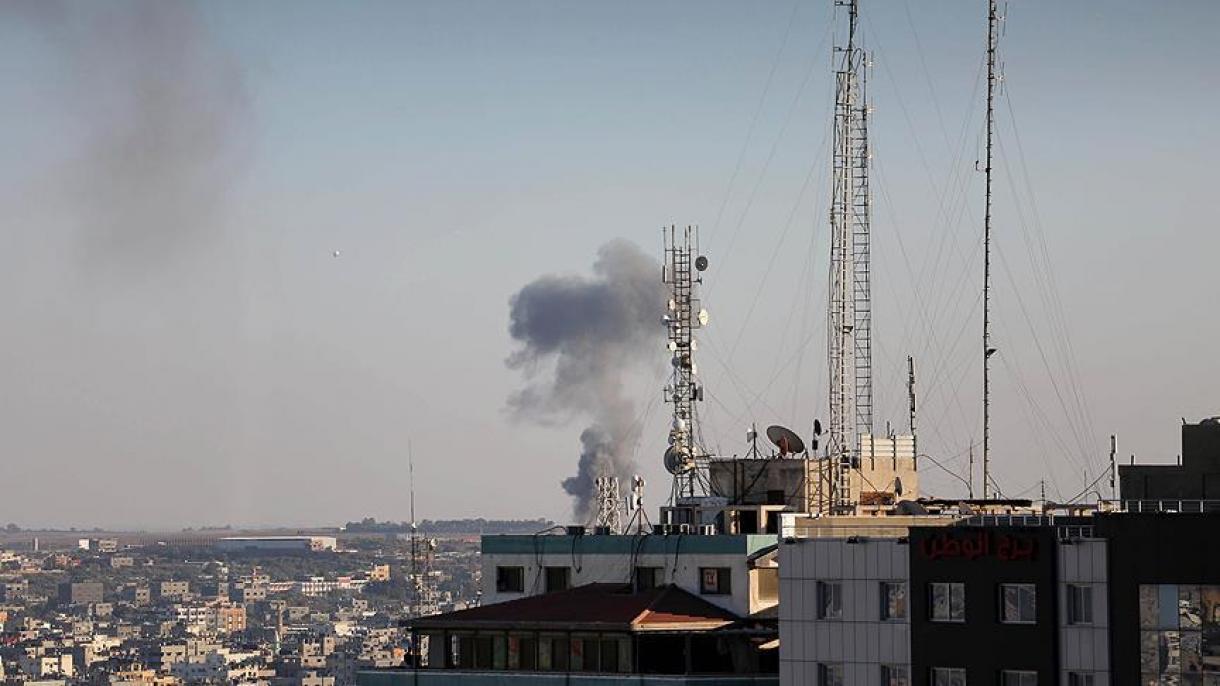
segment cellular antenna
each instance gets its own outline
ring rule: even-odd
[[[664,390],[665,401],[672,405],[672,419],[664,461],[666,469],[674,476],[673,497],[695,497],[700,481],[698,471],[700,462],[709,457],[699,444],[697,405],[703,398],[703,389],[697,378],[698,370],[694,355],[697,347],[693,331],[707,325],[709,318],[697,295],[697,287],[702,281],[701,273],[709,266],[706,257],[699,255],[697,227],[687,226],[680,232],[672,225],[663,229],[665,260],[662,275],[663,282],[669,287],[670,295],[666,312],[662,319],[667,331],[667,347],[671,357],[672,372]]]
[[[856,43],[859,0],[836,0],[836,6],[847,7],[848,26],[846,47],[835,47],[839,62],[836,72],[836,97],[834,118],[833,189],[830,207],[831,239],[828,343],[830,424],[827,457],[833,461],[833,511],[843,513],[855,511],[850,494],[850,476],[859,448],[860,436],[873,433],[873,392],[872,388],[870,233],[871,207],[869,183],[868,105],[866,95],[867,54]]]
[[[997,0],[989,0],[987,54],[986,164],[984,168],[985,178],[984,251],[983,325],[983,426],[982,461],[983,499],[989,499],[991,492],[990,457],[990,357],[997,351],[991,345],[990,324],[991,244],[992,226],[991,216],[992,204],[992,156],[994,125],[994,99],[997,82],[996,64],[999,18],[997,14]]]

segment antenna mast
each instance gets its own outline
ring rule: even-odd
[[[697,403],[703,399],[703,388],[696,379],[698,371],[694,356],[697,345],[693,335],[694,330],[707,324],[708,314],[700,305],[695,289],[703,281],[699,273],[707,268],[707,258],[698,254],[698,229],[688,225],[681,233],[672,225],[664,229],[665,264],[662,274],[663,282],[670,288],[670,297],[663,320],[667,330],[667,347],[671,357],[672,372],[665,389],[665,401],[673,406],[672,419],[667,449],[664,456],[665,468],[674,476],[673,499],[695,496],[699,481],[698,462],[708,457],[697,444],[699,433],[697,429]]]
[[[909,412],[909,429],[912,440],[912,452],[918,457],[916,430],[916,403],[915,380],[915,370],[913,356],[908,356],[908,390]]]
[[[418,528],[415,516],[415,499],[413,469],[413,453],[410,440],[408,442],[410,505],[410,588],[412,596],[408,610],[409,617],[414,618],[420,616],[422,595],[420,571]]]
[[[991,492],[990,459],[990,358],[996,351],[991,345],[990,318],[991,246],[992,168],[992,156],[994,121],[994,97],[997,83],[996,64],[998,16],[996,0],[989,0],[987,58],[986,160],[985,169],[984,262],[983,319],[983,432],[982,457],[983,499],[989,499]]]
[[[834,461],[834,510],[840,513],[854,510],[850,495],[850,473],[854,466],[860,436],[873,434],[873,395],[872,388],[870,234],[871,206],[869,186],[868,106],[866,96],[866,53],[856,45],[859,0],[836,0],[836,6],[848,7],[848,27],[846,47],[834,49],[841,57],[836,73],[835,134],[833,158],[833,194],[830,206],[831,240],[828,362],[830,367],[830,417],[828,457]]]

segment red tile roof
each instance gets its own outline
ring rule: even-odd
[[[632,592],[630,586],[618,584],[590,584],[562,591],[525,597],[515,600],[416,619],[410,623],[415,629],[478,629],[613,630],[633,632],[665,630],[701,631],[721,628],[739,620],[736,615],[671,584],[642,592]]]

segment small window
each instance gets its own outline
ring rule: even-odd
[[[881,665],[881,686],[910,686],[909,670],[906,665]]]
[[[1033,671],[1017,670],[1005,670],[1001,672],[1001,686],[1037,686],[1037,673]]]
[[[967,686],[965,669],[958,668],[932,667],[930,675],[930,680],[931,686]]]
[[[844,686],[844,667],[840,664],[830,664],[820,663],[818,666],[818,686]]]
[[[1034,584],[1001,584],[1001,621],[1005,623],[1036,623],[1036,592]]]
[[[931,621],[944,622],[960,622],[965,621],[965,583],[935,582],[929,585],[929,617]]]
[[[498,566],[496,569],[496,588],[497,592],[506,593],[515,592],[519,593],[524,591],[524,568],[519,566]]]
[[[1093,624],[1092,587],[1087,585],[1069,584],[1067,588],[1068,614],[1068,623],[1075,625],[1088,625]]]
[[[842,619],[842,583],[837,581],[818,581],[817,586],[817,619]]]
[[[635,567],[635,586],[637,591],[646,591],[663,585],[663,569],[660,567]]]
[[[1094,674],[1090,672],[1073,671],[1068,673],[1068,686],[1095,686]]]
[[[700,568],[700,593],[707,595],[727,595],[731,593],[731,572],[730,568],[724,567],[716,568]]]
[[[882,582],[880,586],[881,592],[881,620],[886,621],[904,620],[907,615],[907,585],[902,582]]]
[[[571,569],[568,567],[545,567],[545,592],[550,592],[561,591],[570,588],[571,580]]]

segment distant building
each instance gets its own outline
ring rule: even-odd
[[[103,584],[99,582],[69,582],[58,585],[58,600],[61,605],[85,605],[103,602]]]
[[[115,569],[134,566],[134,558],[130,556],[125,556],[115,555],[110,558],[109,563],[111,568]]]
[[[390,565],[386,564],[374,565],[370,570],[368,576],[369,580],[375,582],[386,582],[390,580]]]
[[[333,551],[337,548],[337,538],[328,536],[268,536],[264,537],[229,537],[220,539],[214,544],[218,551],[231,553],[248,552],[274,552],[291,553]]]
[[[180,600],[185,598],[190,595],[190,586],[188,581],[162,581],[152,587],[154,597],[162,599],[167,599]]]
[[[0,598],[3,598],[4,602],[11,603],[19,602],[26,599],[29,593],[29,584],[27,580],[23,579],[18,579],[5,582],[0,585]]]

